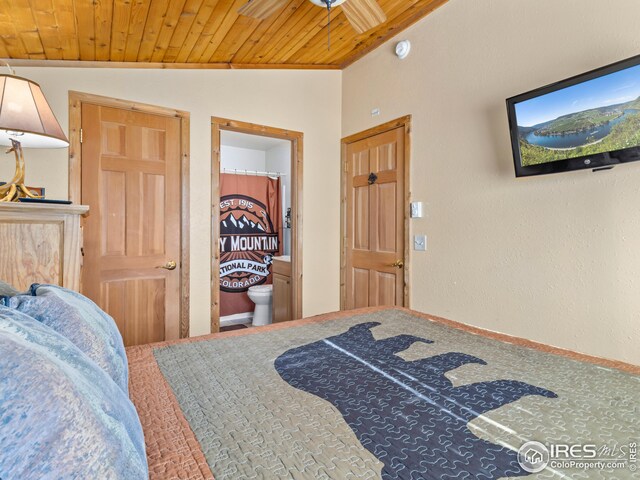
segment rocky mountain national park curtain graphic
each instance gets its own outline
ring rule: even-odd
[[[282,226],[280,180],[262,176],[234,174],[220,174],[220,181],[220,315],[224,316],[253,311],[254,305],[246,293],[251,286],[272,283],[272,257],[281,254],[282,234]]]

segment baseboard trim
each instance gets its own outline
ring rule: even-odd
[[[253,319],[253,312],[246,312],[242,313],[220,317],[220,327],[226,327],[235,325],[252,323]]]

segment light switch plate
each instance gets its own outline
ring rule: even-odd
[[[422,202],[411,202],[410,206],[411,208],[410,213],[410,217],[413,218],[422,218],[423,215]]]
[[[427,245],[427,239],[426,235],[414,235],[414,250],[417,251],[426,251]]]

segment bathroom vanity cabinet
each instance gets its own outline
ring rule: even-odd
[[[273,262],[273,304],[272,319],[273,323],[288,321],[293,318],[292,305],[292,273],[290,257],[274,257]]]

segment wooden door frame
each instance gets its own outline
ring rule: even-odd
[[[302,220],[303,190],[303,133],[295,131],[227,119],[218,117],[211,117],[212,170],[211,187],[212,185],[211,234],[212,241],[211,250],[211,256],[213,263],[218,264],[220,260],[219,243],[220,234],[218,221],[212,219],[220,217],[220,134],[222,130],[283,139],[291,142],[291,206],[293,214],[292,219],[292,310],[294,319],[302,318],[303,265],[302,258]],[[218,333],[220,326],[220,281],[219,268],[212,268],[211,275],[211,333]]]
[[[346,303],[346,281],[347,223],[347,179],[345,174],[347,170],[347,145],[400,127],[404,127],[404,188],[405,204],[403,209],[404,237],[404,306],[410,309],[410,263],[411,259],[410,238],[410,205],[411,199],[410,180],[411,158],[411,127],[412,115],[407,115],[341,139],[341,226],[340,289],[340,308],[344,311]]]
[[[180,256],[181,267],[180,290],[180,338],[189,337],[190,318],[190,245],[189,230],[190,226],[189,203],[190,190],[189,185],[190,157],[189,145],[190,137],[190,113],[185,111],[103,96],[74,91],[69,91],[69,200],[78,205],[81,201],[81,181],[82,175],[81,166],[82,154],[80,128],[82,124],[82,104],[85,103],[149,114],[179,118],[181,126],[181,144],[180,148],[181,164],[180,186],[181,192],[181,207]]]

